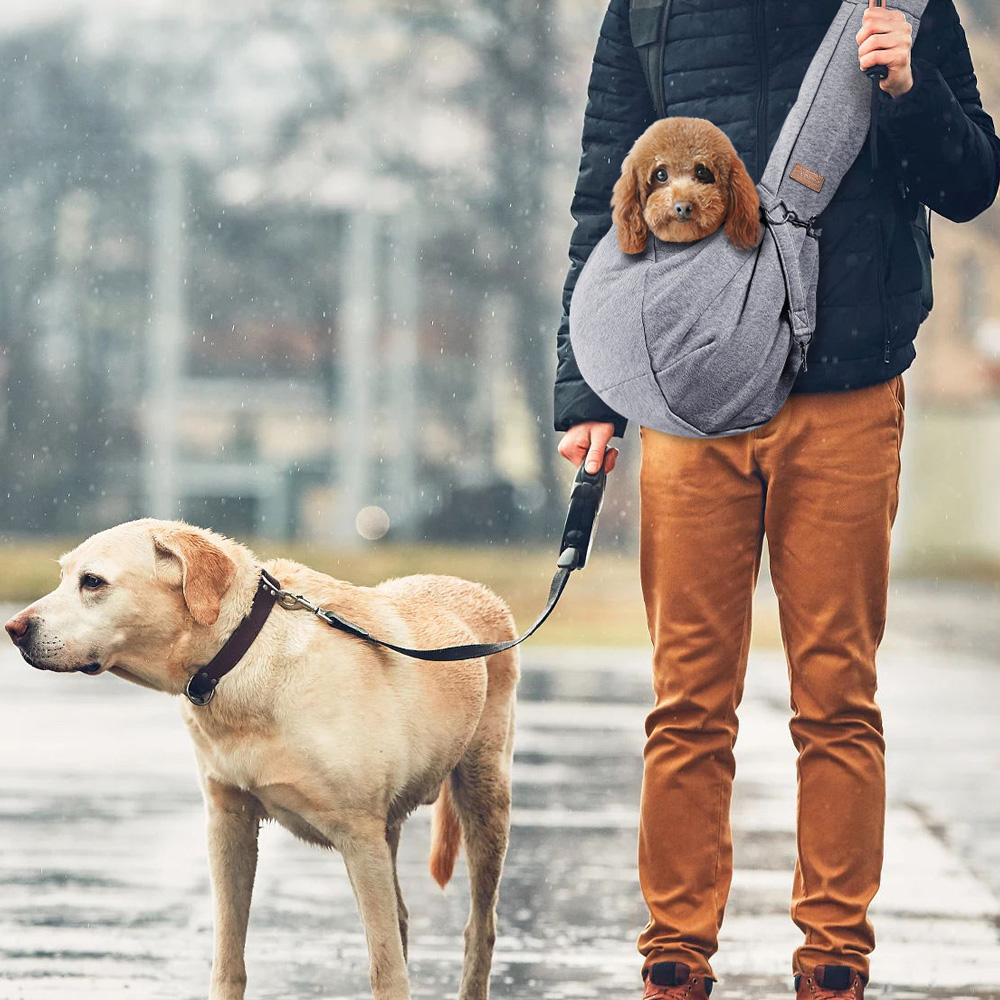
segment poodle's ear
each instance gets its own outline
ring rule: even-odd
[[[729,184],[729,203],[726,216],[725,231],[732,244],[741,249],[748,249],[756,247],[761,237],[758,193],[741,159],[735,153],[731,162]]]
[[[196,532],[170,526],[153,534],[153,541],[157,555],[179,565],[183,597],[193,619],[200,624],[213,625],[219,617],[221,600],[235,577],[237,567],[233,560],[209,539]]]
[[[645,248],[648,232],[642,211],[639,194],[639,178],[635,159],[630,153],[623,162],[621,176],[614,186],[611,204],[613,208],[612,218],[617,230],[618,243],[622,251],[629,254],[641,253]]]

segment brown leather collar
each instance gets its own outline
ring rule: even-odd
[[[209,663],[199,669],[189,680],[184,693],[193,705],[200,707],[207,705],[213,699],[218,682],[234,668],[246,653],[261,630],[275,604],[281,587],[279,582],[262,568],[260,578],[250,611],[237,626],[222,647]]]

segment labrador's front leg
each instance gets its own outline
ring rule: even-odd
[[[409,1000],[409,989],[402,941],[392,858],[383,824],[374,824],[371,831],[357,832],[347,838],[338,838],[337,846],[341,849],[363,922],[369,951],[371,985],[375,1000]]]
[[[208,815],[208,848],[214,905],[214,951],[210,995],[210,1000],[243,1000],[246,983],[244,953],[251,898],[257,863],[258,834],[261,815],[259,803],[251,796],[237,789],[206,779],[204,784]]]

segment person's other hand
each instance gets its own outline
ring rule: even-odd
[[[590,421],[575,425],[565,432],[558,446],[558,453],[568,460],[577,468],[586,457],[586,472],[595,473],[600,469],[601,455],[605,456],[605,472],[613,471],[619,453],[617,448],[608,448],[608,443],[614,433],[614,425],[609,422]]]
[[[913,85],[911,62],[912,28],[901,11],[874,6],[875,0],[869,0],[869,8],[864,11],[862,27],[856,36],[859,48],[860,68],[864,71],[875,65],[885,65],[888,70],[887,78],[879,82],[881,89],[895,98],[909,91]]]

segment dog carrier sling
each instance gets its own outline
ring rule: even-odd
[[[800,369],[805,369],[807,349],[815,327],[819,232],[814,223],[861,150],[871,122],[872,84],[859,69],[856,38],[868,0],[844,0],[807,70],[796,101],[786,119],[758,187],[763,235],[756,249],[737,249],[722,229],[693,243],[664,243],[650,231],[644,252],[629,255],[619,249],[615,226],[597,244],[580,273],[570,306],[570,340],[582,376],[599,397],[616,412],[654,429],[690,438],[731,436],[763,426],[781,408]],[[893,0],[916,30],[927,0]],[[660,0],[635,0],[660,16],[666,11]]]

